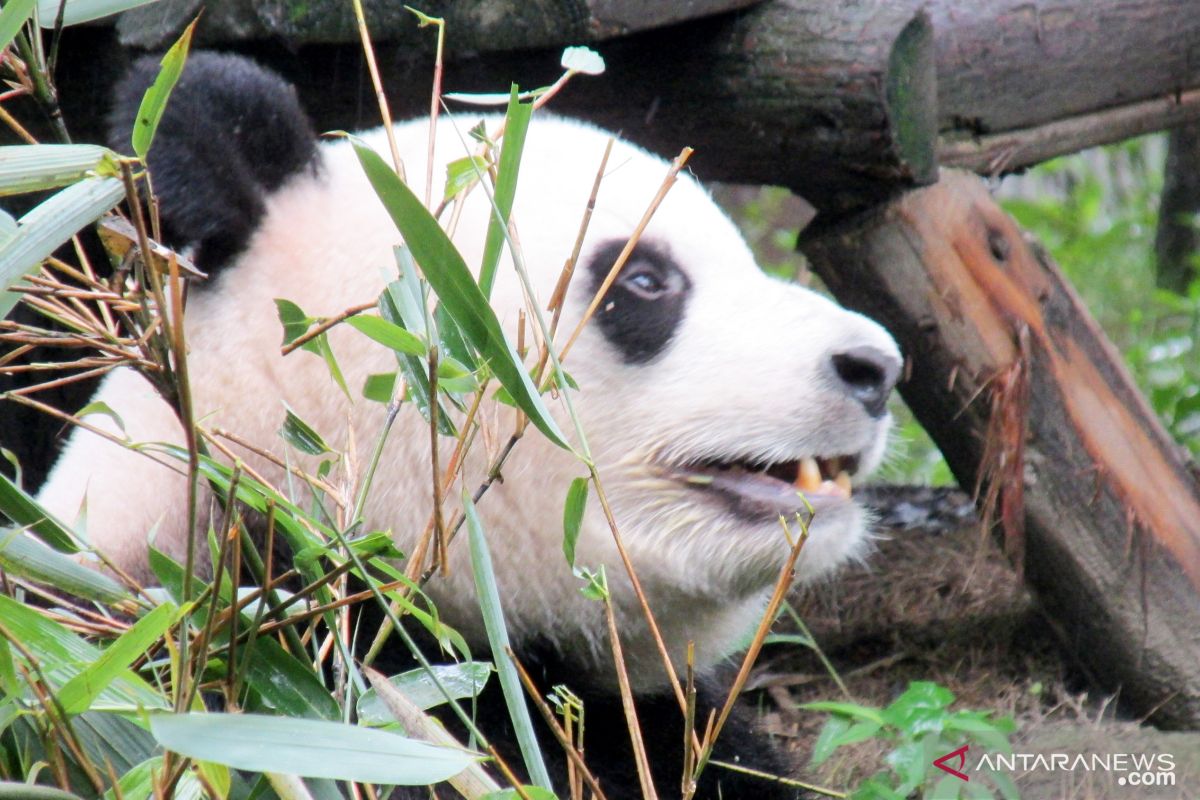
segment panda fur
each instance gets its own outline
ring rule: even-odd
[[[691,640],[702,676],[698,720],[723,702],[724,690],[710,676],[749,640],[789,550],[777,514],[799,511],[801,501],[788,483],[765,475],[768,465],[791,475],[800,457],[854,456],[860,476],[879,464],[891,421],[883,404],[899,373],[899,350],[883,328],[805,289],[762,274],[736,229],[695,181],[682,175],[657,211],[627,265],[570,353],[566,366],[581,389],[573,396],[627,549],[677,668]],[[210,279],[188,297],[185,326],[196,417],[284,455],[278,432],[288,405],[338,449],[368,448],[382,430],[383,406],[344,398],[320,359],[301,353],[282,358],[274,299],[291,299],[312,316],[330,316],[375,297],[392,275],[399,236],[345,140],[317,141],[290,85],[237,55],[193,54],[167,108],[149,158],[169,245],[188,248]],[[586,473],[575,458],[537,435],[526,435],[480,504],[513,644],[542,688],[565,682],[586,700],[587,759],[611,799],[639,795],[601,607],[584,596],[561,555],[561,508],[568,481]],[[77,428],[39,497],[51,512],[68,521],[86,507],[86,539],[136,578],[149,579],[145,553],[148,531],[159,549],[183,557],[187,484],[178,470]],[[539,113],[529,129],[513,216],[539,303],[544,305],[572,248],[609,133],[580,123]],[[577,564],[606,567],[623,647],[660,794],[673,795],[680,784],[682,719],[598,503],[588,504],[577,548]],[[666,175],[664,161],[619,141],[610,159],[558,330],[571,331]],[[365,512],[368,530],[390,530],[407,553],[430,515],[428,426],[412,408],[404,408],[391,433]],[[796,572],[809,581],[862,554],[868,537],[864,510],[831,490],[809,496],[816,513]],[[108,375],[96,395],[123,420],[124,432],[100,415],[88,422],[134,441],[183,443],[177,416],[138,373],[124,368]],[[462,632],[475,651],[487,652],[464,536],[451,544],[449,574],[426,585],[443,619]],[[786,775],[790,766],[744,711],[737,713],[720,739],[714,758]],[[394,355],[341,325],[329,337],[351,387],[394,367]],[[697,797],[792,798],[795,790],[709,766]],[[512,409],[495,403],[481,413],[487,430],[464,464],[465,485],[474,486],[515,421]],[[158,66],[146,58],[119,87],[112,117],[113,142],[125,151],[138,103]],[[468,264],[480,263],[490,208],[481,190],[467,201],[454,239]],[[413,190],[421,194],[426,171],[427,119],[395,125],[395,134]],[[524,297],[506,251],[491,300],[512,337]],[[478,707],[482,728],[519,765],[499,691],[485,693]],[[437,131],[434,196],[439,196],[446,163],[465,154],[460,134],[444,119]],[[542,748],[561,781],[566,769],[558,747],[543,729]],[[244,451],[246,464],[283,486],[279,468]],[[390,160],[382,128],[362,137]],[[293,451],[286,456],[306,469],[315,466]]]

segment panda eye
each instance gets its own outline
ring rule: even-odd
[[[639,269],[628,275],[622,275],[621,282],[634,293],[646,299],[654,299],[659,297],[667,291],[667,285],[656,272],[651,269]]]

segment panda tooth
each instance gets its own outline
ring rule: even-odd
[[[820,469],[818,464],[814,457],[806,457],[801,460],[796,482],[795,487],[801,491],[814,492],[820,488],[822,480]]]
[[[852,493],[852,484],[850,476],[847,471],[843,470],[838,472],[833,482],[844,492],[847,497],[850,497]]]

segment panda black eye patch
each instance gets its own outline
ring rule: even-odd
[[[691,289],[691,283],[684,271],[666,254],[651,244],[643,242],[638,244],[599,304],[594,321],[606,339],[619,351],[626,364],[643,364],[652,360],[665,349],[682,322]],[[599,289],[625,245],[625,240],[615,240],[601,246],[592,256],[588,266],[592,293]]]

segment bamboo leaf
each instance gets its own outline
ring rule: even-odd
[[[65,683],[86,665],[93,662],[101,656],[99,648],[34,610],[6,596],[0,595],[0,616],[7,631],[25,647],[41,664],[51,683],[57,686]],[[118,679],[105,688],[98,700],[92,704],[95,710],[107,709],[129,711],[141,708],[156,709],[169,707],[168,699],[152,689],[132,672],[124,670]]]
[[[558,446],[571,449],[564,436],[544,405],[521,361],[506,338],[494,313],[459,253],[428,210],[379,155],[359,139],[351,137],[351,142],[368,177],[433,289],[470,342],[488,361],[492,371],[536,427]]]
[[[32,497],[14,483],[4,474],[0,472],[0,514],[4,515],[16,525],[29,530],[56,550],[70,553],[79,552],[74,536],[69,528],[50,514]]]
[[[474,505],[468,494],[464,492],[462,499],[468,531],[472,571],[485,627],[504,697],[528,774],[535,784],[550,790],[551,785],[532,723],[517,671],[508,654],[510,643],[490,554],[482,527]]]
[[[290,445],[300,451],[309,455],[318,456],[333,451],[319,434],[290,408],[285,405],[286,413],[285,420],[279,431],[280,436]]]
[[[165,749],[190,757],[246,770],[392,785],[426,785],[441,782],[464,770],[477,756],[473,753],[416,741],[384,731],[330,721],[245,714],[161,714],[150,714],[150,731]]]
[[[55,26],[61,6],[65,3],[63,18],[63,26],[69,26],[79,24],[108,16],[155,1],[156,0],[38,0],[39,18],[42,28],[51,28]]]
[[[466,662],[457,664],[434,665],[433,669],[442,685],[455,700],[476,697],[483,689],[492,672],[491,664],[484,662]],[[446,702],[445,697],[424,668],[417,668],[386,679],[388,683],[401,692],[409,701],[424,711]],[[371,688],[359,699],[357,708],[360,722],[377,725],[393,722],[394,717],[376,690]]]
[[[104,688],[126,671],[132,662],[142,655],[173,625],[179,620],[183,610],[173,603],[165,603],[153,609],[106,647],[101,655],[64,685],[58,695],[59,702],[67,714],[75,715],[87,710]]]
[[[145,92],[137,113],[131,138],[133,148],[138,157],[144,162],[172,91],[177,83],[185,65],[194,29],[199,18],[191,22],[161,60],[161,68],[153,83]]]
[[[474,184],[479,181],[479,176],[487,167],[487,162],[483,157],[473,155],[449,162],[446,167],[447,175],[443,199],[443,203],[448,202]]]
[[[420,357],[424,357],[427,353],[427,347],[418,336],[403,328],[377,316],[360,315],[348,318],[347,323],[373,340],[393,350],[406,354]]]
[[[514,83],[511,88],[511,95],[506,114],[505,131],[502,142],[495,189],[493,195],[493,213],[490,218],[481,265],[479,285],[485,297],[490,298],[500,254],[505,241],[508,224],[515,196],[520,164],[528,128],[533,111],[533,103],[519,103],[517,87]]]
[[[124,189],[120,180],[113,178],[90,178],[79,182],[55,194],[21,218],[17,233],[0,250],[0,319],[6,317],[19,300],[19,295],[8,291],[21,277],[37,268],[45,258],[82,228],[116,205],[124,195]]]
[[[364,398],[384,404],[390,403],[397,376],[395,372],[389,373],[375,373],[368,375],[363,385],[362,394]]]
[[[568,490],[564,506],[563,519],[564,530],[563,549],[568,565],[574,568],[575,562],[575,549],[582,522],[589,490],[589,478],[581,477],[572,480]]]
[[[0,196],[52,189],[68,185],[92,176],[115,177],[119,171],[116,154],[101,145],[12,145],[0,147]]]
[[[34,8],[37,4],[37,0],[8,0],[0,13],[0,50],[6,48],[13,40],[31,15]]]
[[[82,565],[27,534],[20,528],[0,529],[0,566],[14,574],[31,579],[70,594],[111,603],[127,598],[128,594],[116,581],[102,573]]]

